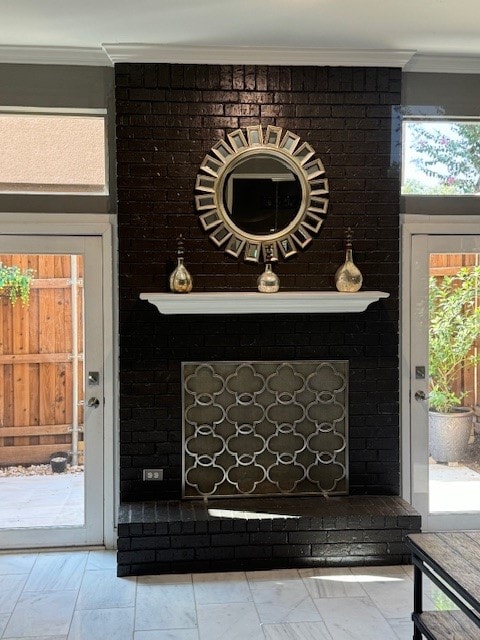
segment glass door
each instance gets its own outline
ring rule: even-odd
[[[480,236],[468,235],[414,235],[412,239],[410,344],[410,399],[412,504],[422,513],[424,530],[478,529],[480,525],[480,458],[478,394],[480,315]]]
[[[0,236],[0,548],[103,544],[103,420],[102,267],[102,247],[100,237],[72,236]]]

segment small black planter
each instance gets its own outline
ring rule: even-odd
[[[57,452],[50,457],[50,462],[51,468],[53,473],[63,473],[66,469],[67,464],[69,456],[67,452]]]

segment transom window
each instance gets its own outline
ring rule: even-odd
[[[480,195],[480,121],[476,119],[447,119],[431,118],[429,119],[404,119],[403,127],[402,195],[465,196]]]
[[[104,194],[108,192],[107,177],[105,120],[105,113],[86,111],[71,113],[19,111],[0,110],[0,192],[20,192],[27,193],[38,192],[90,194]]]

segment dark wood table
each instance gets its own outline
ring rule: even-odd
[[[423,636],[429,640],[480,640],[480,531],[465,531],[463,532],[425,533],[407,535],[407,545],[412,552],[414,568],[414,610],[412,617],[414,626],[413,639],[420,640]],[[458,606],[460,610],[423,612],[422,593],[422,584],[424,574],[431,580]]]

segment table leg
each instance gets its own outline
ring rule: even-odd
[[[421,570],[415,563],[414,568],[414,613],[420,615],[423,611],[422,593],[423,591],[423,575]],[[413,640],[421,640],[422,635],[415,625],[414,628]]]

